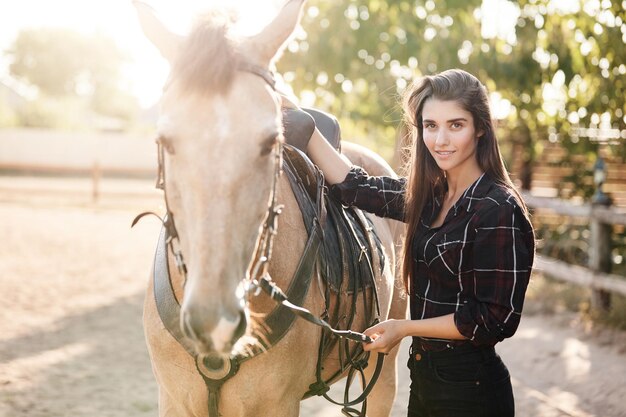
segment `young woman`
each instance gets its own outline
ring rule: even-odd
[[[402,266],[404,282],[410,298],[411,320],[387,320],[365,331],[375,341],[363,347],[369,351],[388,352],[405,337],[413,337],[409,361],[411,384],[408,415],[438,417],[514,416],[514,402],[509,372],[493,348],[496,343],[514,334],[518,326],[534,257],[534,235],[526,206],[514,187],[504,166],[495,135],[485,87],[472,75],[462,70],[449,70],[434,76],[427,76],[415,81],[405,95],[404,106],[407,121],[412,128],[413,144],[408,178],[373,177],[338,154],[316,130],[308,144],[308,153],[324,173],[332,194],[347,204],[379,215],[405,221],[407,227]]]

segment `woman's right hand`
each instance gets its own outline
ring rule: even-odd
[[[364,334],[372,338],[374,340],[370,343],[365,343],[363,346],[365,351],[373,351],[388,354],[395,346],[399,344],[406,335],[405,329],[407,321],[390,319],[377,324],[367,329]]]

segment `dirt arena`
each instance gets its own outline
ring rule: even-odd
[[[130,224],[136,214],[145,210],[162,211],[161,197],[148,180],[104,180],[101,185],[99,201],[93,202],[91,183],[85,179],[50,179],[3,176],[0,182],[0,417],[128,417],[157,416],[157,388],[151,370],[141,326],[142,301],[159,225],[155,219],[146,219],[131,231]],[[569,316],[526,315],[516,336],[500,344],[499,349],[513,376],[518,417],[616,417],[626,415],[624,380],[626,373],[626,355],[623,334],[587,332]],[[307,417],[340,417],[339,408],[317,398],[303,402],[301,415]],[[405,416],[408,392],[408,376],[405,368],[406,352],[399,359],[400,387],[392,416]]]

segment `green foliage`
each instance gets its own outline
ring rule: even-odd
[[[548,141],[558,142],[568,150],[560,163],[573,164],[571,156],[584,156],[583,165],[590,165],[598,149],[598,143],[576,135],[576,127],[598,127],[604,118],[609,127],[625,130],[626,16],[624,3],[618,0],[586,2],[578,0],[556,3],[549,0],[526,0],[499,3],[508,11],[483,19],[490,10],[479,0],[414,0],[360,0],[342,1],[312,0],[303,24],[306,34],[292,42],[287,55],[279,62],[279,68],[297,92],[312,91],[317,100],[315,105],[355,123],[386,146],[391,147],[396,138],[385,130],[388,126],[396,127],[401,119],[399,95],[414,77],[455,67],[464,69],[478,76],[492,93],[496,91],[511,104],[512,112],[500,122],[501,142],[509,159],[509,166],[517,166],[524,187],[529,189],[533,163],[540,155],[542,144]],[[485,28],[515,11],[519,13],[513,32],[488,34]],[[625,159],[626,147],[603,145],[603,152]],[[578,193],[585,195],[590,191],[583,188]]]
[[[56,110],[52,103],[56,100],[67,101],[71,99],[75,103],[82,103],[85,109],[104,116],[119,118],[129,121],[136,115],[138,108],[137,100],[121,88],[121,67],[126,59],[112,40],[99,35],[85,36],[67,29],[50,28],[25,30],[19,33],[13,45],[7,52],[11,62],[10,71],[14,77],[28,84],[36,86],[39,92],[38,103],[30,103],[22,114],[24,124],[51,127],[66,126],[72,117]],[[75,125],[74,121],[68,124]]]

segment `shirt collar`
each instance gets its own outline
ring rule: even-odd
[[[474,211],[476,204],[486,196],[494,183],[492,179],[484,172],[474,183],[468,187],[452,208],[457,211],[461,208],[464,208],[468,212]]]
[[[478,201],[484,199],[491,189],[494,182],[492,178],[485,173],[483,173],[480,177],[465,190],[463,194],[451,209],[451,212],[455,215],[458,213],[459,209],[463,208],[468,212],[474,211]],[[430,228],[429,225],[433,222],[435,215],[441,206],[441,197],[437,197],[433,200],[431,200],[425,205],[421,222],[426,228]]]
[[[457,211],[461,208],[465,208],[468,212],[474,210],[477,202],[485,197],[494,183],[492,179],[484,172],[480,177],[473,182],[464,192],[458,200],[452,207],[452,210]],[[434,207],[437,208],[441,206],[441,197],[436,197],[434,203]]]

